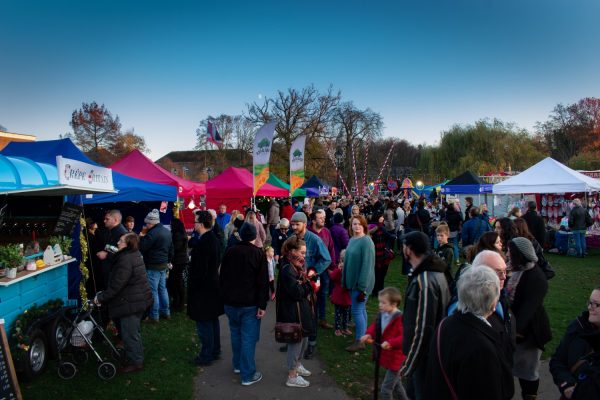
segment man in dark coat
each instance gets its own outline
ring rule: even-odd
[[[512,398],[512,391],[509,390],[513,380],[511,368],[502,351],[502,342],[498,334],[486,320],[493,312],[494,307],[499,298],[499,277],[489,268],[470,268],[462,274],[458,284],[458,294],[459,298],[458,311],[440,323],[434,334],[427,363],[427,376],[424,387],[424,399],[431,400],[459,399],[464,400],[476,399],[507,400]]]
[[[544,247],[546,233],[544,220],[538,214],[536,210],[536,201],[528,201],[528,210],[523,216],[523,218],[527,223],[529,230],[534,237],[541,246]]]
[[[257,234],[256,226],[251,223],[244,223],[239,230],[239,235],[241,242],[233,246],[226,251],[222,261],[220,272],[220,286],[225,312],[229,321],[234,371],[240,373],[242,386],[252,385],[262,379],[262,374],[256,370],[255,359],[255,349],[259,336],[261,320],[266,312],[266,308],[269,297],[269,280],[266,255],[264,251],[254,245]]]
[[[586,244],[586,233],[588,225],[586,222],[588,222],[590,218],[587,210],[583,207],[580,199],[577,198],[573,200],[573,207],[569,214],[568,225],[572,232],[578,257],[584,257],[587,251]]]
[[[98,251],[96,255],[101,262],[102,275],[101,279],[96,279],[96,286],[98,292],[105,289],[108,283],[110,268],[114,257],[115,251],[107,251],[111,248],[117,248],[117,243],[121,236],[128,232],[122,224],[122,213],[118,210],[114,209],[106,212],[104,219],[104,225],[105,229],[100,232],[100,241],[102,250]]]
[[[220,245],[219,240],[212,230],[213,222],[212,215],[207,211],[197,211],[194,229],[201,235],[192,249],[188,281],[188,300],[187,304],[188,316],[196,322],[196,328],[202,347],[200,352],[194,361],[196,365],[203,366],[211,365],[212,361],[219,358],[221,350],[220,341],[220,327],[218,317],[224,313],[219,291],[219,277],[218,270],[220,262]]]

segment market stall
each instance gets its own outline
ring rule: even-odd
[[[300,186],[300,189],[304,189],[306,193],[306,197],[314,198],[319,197],[321,193],[329,191],[329,186],[323,183],[314,175],[313,175]],[[294,194],[294,198],[298,195]]]
[[[583,204],[588,206],[588,210],[596,222],[588,231],[587,241],[590,246],[596,246],[600,240],[599,212],[600,202],[598,196],[600,189],[600,180],[587,176],[568,167],[551,158],[547,157],[521,173],[493,186],[493,194],[527,194],[532,195],[536,202],[540,214],[548,220],[548,224],[559,230],[564,217],[568,217],[573,199],[580,198]],[[563,229],[562,235],[569,235],[568,231]],[[568,239],[556,236],[560,242]]]
[[[253,177],[250,171],[240,168],[230,167],[206,183],[206,204],[207,208],[217,209],[221,203],[227,205],[229,211],[236,209],[242,211],[245,206],[249,206],[251,202],[253,190]],[[289,191],[272,185],[266,182],[257,192],[257,196],[282,197],[289,197]]]
[[[63,202],[64,196],[68,195],[94,193],[110,193],[114,191],[112,170],[56,155],[55,164],[36,162],[24,157],[0,156],[0,240],[3,244],[0,248],[0,260],[2,264],[0,280],[0,313],[9,331],[13,358],[16,357],[18,370],[30,378],[42,372],[49,354],[57,349],[56,340],[61,331],[58,315],[69,298],[68,269],[72,266],[77,269],[81,268],[76,258],[68,255],[69,237],[75,225],[79,224],[82,207]],[[39,247],[44,241],[48,247]]]

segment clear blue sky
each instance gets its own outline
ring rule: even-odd
[[[557,103],[571,103],[588,96],[600,97],[600,31],[598,27],[600,0],[325,0],[223,1],[203,2],[183,1],[63,1],[0,0],[0,123],[13,132],[37,135],[40,140],[56,138],[69,130],[70,114],[84,102],[98,101],[120,118],[124,129],[132,128],[145,138],[155,160],[170,151],[190,149],[195,143],[195,131],[200,120],[210,115],[238,114],[246,110],[246,104],[290,87],[301,88],[311,84],[324,91],[330,84],[362,109],[368,107],[384,116],[385,136],[401,137],[411,142],[433,144],[453,123],[471,123],[481,118],[498,118],[531,130],[536,121],[544,121]]]

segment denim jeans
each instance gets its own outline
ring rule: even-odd
[[[242,382],[246,382],[251,380],[256,372],[255,357],[255,348],[259,338],[261,320],[256,317],[258,307],[254,306],[250,307],[234,307],[225,305],[224,308],[229,321],[231,343],[233,358],[232,356],[233,369],[239,369]]]
[[[357,297],[361,292],[353,288],[351,292],[352,308],[352,315],[354,319],[355,325],[355,340],[359,340],[363,336],[365,335],[367,326],[367,320],[366,303],[368,299],[368,293],[363,302],[358,302]]]
[[[198,360],[206,363],[218,358],[221,352],[220,335],[220,326],[218,318],[212,320],[202,321],[196,321],[196,330],[202,346],[201,350],[198,356]]]
[[[166,286],[166,270],[151,270],[147,269],[147,274],[153,297],[153,305],[149,312],[149,318],[157,320],[159,319],[159,313],[166,316],[170,316],[169,298]]]
[[[586,230],[574,230],[573,233],[573,238],[574,238],[577,255],[578,256],[584,256],[586,252]]]
[[[458,259],[459,261],[459,249],[458,245],[459,239],[459,233],[456,234],[458,235],[453,238],[451,236],[448,241],[452,244],[454,252],[454,257],[455,263]]]
[[[317,294],[317,314],[319,320],[326,320],[326,307],[329,290],[330,280],[329,275],[327,270],[320,274],[320,288]]]

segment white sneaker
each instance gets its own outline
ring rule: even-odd
[[[312,373],[308,370],[301,364],[296,367],[297,374],[303,377],[306,377],[311,376]]]
[[[309,381],[305,380],[302,376],[298,375],[296,377],[292,378],[288,377],[287,381],[286,382],[286,386],[291,387],[307,387],[310,385]]]

